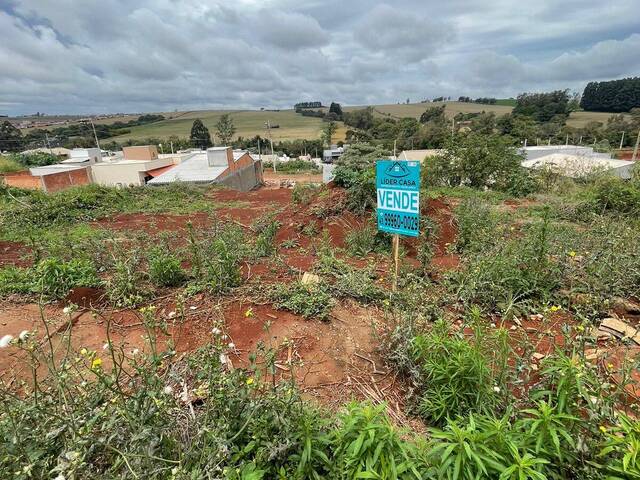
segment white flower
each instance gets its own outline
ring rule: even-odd
[[[23,342],[27,340],[27,339],[30,335],[30,333],[28,330],[24,330],[20,332],[19,336],[19,340]]]
[[[70,451],[65,453],[65,458],[70,461],[73,461],[79,457],[79,452],[75,451]]]
[[[10,344],[14,337],[11,335],[7,334],[0,338],[0,348],[5,348]]]
[[[110,345],[108,341],[107,343],[104,344],[102,348],[106,351],[110,349]]]
[[[228,356],[225,354],[221,353],[219,356],[220,363],[223,365],[225,365],[228,361]]]
[[[67,306],[63,308],[63,313],[65,314],[69,314],[71,311],[71,307]]]
[[[53,480],[66,480],[63,474],[58,474],[60,475],[56,476]]]
[[[229,349],[235,349],[235,344],[233,343],[229,343],[228,346]]]
[[[140,349],[136,348],[132,350],[131,354],[134,356],[138,355],[139,351],[139,350]]]
[[[163,393],[167,395],[171,395],[173,392],[173,388],[171,386],[167,386],[163,388]]]
[[[219,328],[215,327],[211,331],[213,335],[218,335],[222,332],[221,331]]]
[[[170,318],[174,318],[176,314],[176,312],[175,311],[171,311],[170,313],[169,311],[168,317]]]
[[[494,386],[493,389],[495,393],[500,393],[501,390],[499,386]]]
[[[195,306],[190,306],[190,310],[195,310],[198,308]]]

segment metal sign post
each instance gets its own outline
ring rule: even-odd
[[[415,161],[391,160],[377,160],[376,165],[377,212],[378,230],[393,234],[393,251],[395,267],[393,290],[397,290],[397,283],[399,267],[399,251],[400,235],[415,237],[419,236],[420,204],[419,198],[420,180],[420,163]]]

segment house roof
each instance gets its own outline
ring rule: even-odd
[[[438,149],[419,149],[415,150],[404,150],[398,155],[398,159],[405,160],[409,160],[422,162],[427,156],[432,156],[440,154],[444,150]]]
[[[172,183],[178,181],[200,183],[210,183],[215,181],[227,168],[226,166],[217,166],[215,167],[209,166],[207,151],[198,153],[194,153],[191,157],[185,159],[173,168],[159,175],[148,182],[148,184],[152,185]]]
[[[30,173],[34,176],[42,176],[51,174],[56,173],[72,171],[86,168],[86,166],[78,165],[72,165],[55,164],[47,166],[39,167],[34,167],[29,169]]]
[[[534,159],[522,161],[522,166],[529,168],[533,168],[547,166],[556,168],[566,175],[572,177],[578,177],[597,172],[632,166],[634,162],[623,160],[589,156],[554,153]]]

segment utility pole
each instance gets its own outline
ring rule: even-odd
[[[623,147],[624,138],[625,134],[625,131],[622,132],[621,140],[619,145],[619,149],[622,149]]]
[[[91,118],[89,118],[89,122],[90,122],[92,127],[97,148],[101,150],[94,124]]]
[[[46,146],[49,150],[49,153],[52,154],[53,154],[52,149],[51,149],[48,137],[48,133],[45,133],[46,145]]]
[[[639,130],[635,145],[633,154],[632,159],[634,161],[638,160],[637,159],[638,150],[640,143],[640,130]]]
[[[566,138],[565,146],[568,146],[569,138],[569,133],[568,135],[567,133]]]
[[[273,159],[273,165],[274,173],[277,173],[277,160],[274,154],[273,143],[271,131],[270,123],[268,120],[265,124],[267,128],[270,142],[272,159]]]
[[[260,139],[259,136],[257,141],[258,143],[258,152],[260,162],[262,160],[261,155],[261,146]]]

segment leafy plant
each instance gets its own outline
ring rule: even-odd
[[[149,253],[148,261],[149,265],[149,276],[152,283],[157,286],[162,287],[174,287],[182,285],[186,279],[186,274],[182,268],[180,259],[168,250],[166,246],[153,248]]]
[[[273,289],[270,295],[275,304],[276,308],[287,309],[306,318],[317,318],[324,320],[327,318],[335,302],[326,288],[320,284],[312,284],[306,285],[299,281],[287,284],[276,284]]]
[[[32,289],[36,292],[41,293],[50,298],[63,298],[68,294],[70,290],[76,287],[94,287],[99,285],[100,283],[95,266],[89,261],[85,259],[74,259],[67,261],[54,257],[49,257],[39,262],[35,267],[33,271]]]

